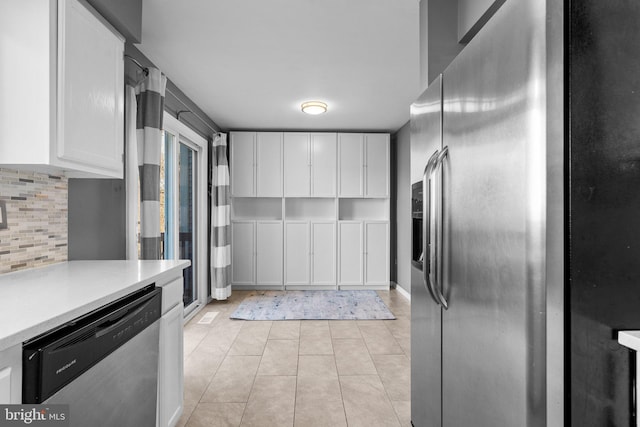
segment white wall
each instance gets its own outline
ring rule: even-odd
[[[410,158],[410,127],[408,122],[397,132],[395,141],[396,159],[396,220],[397,224],[396,245],[397,268],[396,283],[410,293],[411,289],[411,197]]]

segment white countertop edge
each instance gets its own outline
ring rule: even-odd
[[[120,286],[106,290],[96,289],[95,295],[84,295],[71,306],[56,308],[49,307],[48,312],[45,316],[30,321],[30,313],[12,314],[10,309],[5,311],[5,307],[0,307],[6,313],[0,314],[0,350],[14,346],[39,335],[146,286],[154,282],[159,286],[169,283],[178,278],[182,278],[182,270],[190,265],[190,260],[177,260],[169,262],[165,261],[73,261],[49,266],[37,269],[5,274],[0,276],[0,297],[2,293],[2,286],[4,282],[15,282],[23,278],[28,278],[34,274],[46,274],[47,270],[61,269],[61,264],[73,265],[75,270],[79,268],[84,268],[88,271],[97,267],[106,267],[106,270],[117,269],[126,262],[130,268],[135,262],[147,267],[157,263],[158,267],[152,272],[144,277],[129,278]],[[38,310],[43,306],[47,306],[47,295],[39,295],[42,299],[34,304],[33,310]],[[2,323],[6,324],[8,316],[19,316],[23,318],[12,320],[9,327],[2,327]],[[27,282],[24,298],[35,298],[29,291]],[[51,287],[53,293],[61,290],[57,287]],[[58,287],[65,285],[57,283]],[[8,303],[5,298],[3,304]]]
[[[640,351],[640,331],[619,331],[618,334],[618,342],[623,345],[631,349],[636,351]]]

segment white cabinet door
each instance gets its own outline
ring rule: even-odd
[[[183,363],[183,305],[180,303],[160,318],[160,324],[158,394],[158,427],[172,427],[176,425],[183,411],[184,374]]]
[[[256,285],[282,285],[283,261],[283,233],[281,221],[256,221]]]
[[[232,241],[232,284],[255,284],[254,266],[255,262],[255,221],[233,221],[231,225]]]
[[[0,404],[11,404],[11,375],[12,367],[7,367],[1,368],[0,366]]]
[[[308,197],[310,194],[310,164],[309,141],[309,134],[305,133],[284,133],[284,197]]]
[[[336,225],[335,221],[315,221],[311,223],[311,284],[316,285],[335,285],[336,281]]]
[[[231,187],[232,195],[236,197],[250,197],[256,195],[255,188],[255,132],[234,132],[231,136],[230,146],[231,168]]]
[[[364,167],[364,160],[363,156],[364,150],[364,138],[362,134],[338,134],[338,160],[339,168],[338,197],[363,197],[364,193],[363,171]]]
[[[22,402],[22,345],[19,344],[0,351],[0,404],[18,404]]]
[[[388,257],[389,247],[388,222],[365,222],[365,279],[365,285],[389,285],[389,259]]]
[[[285,285],[308,285],[310,281],[310,226],[308,221],[289,221],[285,223]]]
[[[340,221],[338,234],[339,242],[338,246],[339,256],[338,268],[339,274],[339,285],[363,285],[363,223],[360,221]]]
[[[283,193],[283,171],[282,162],[283,162],[282,143],[283,133],[275,132],[258,132],[256,135],[256,185],[257,189],[256,193],[257,197],[282,197]]]
[[[84,6],[75,0],[59,1],[58,41],[57,158],[77,165],[80,170],[104,170],[117,177],[123,178],[124,88],[123,40],[117,36]],[[157,119],[159,125],[161,121],[160,115]]]
[[[365,134],[365,197],[389,197],[389,192],[389,134]]]
[[[336,197],[336,165],[337,161],[336,152],[336,133],[319,133],[311,135],[311,196],[320,197]]]

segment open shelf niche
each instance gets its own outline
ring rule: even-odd
[[[339,198],[339,207],[338,220],[389,220],[389,199],[377,199],[355,198]]]
[[[232,213],[231,215],[233,220],[283,220],[283,215],[282,198],[267,198],[245,197],[234,197],[231,204]]]
[[[285,198],[285,220],[336,220],[336,198]]]

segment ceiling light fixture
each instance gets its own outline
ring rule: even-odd
[[[301,110],[305,113],[313,115],[316,115],[324,113],[327,111],[327,104],[323,102],[317,101],[308,101],[301,104]]]

